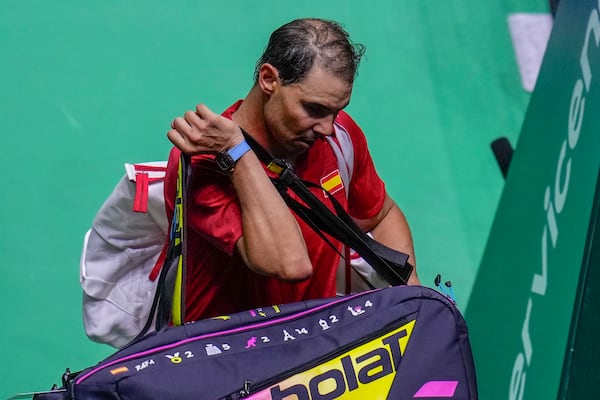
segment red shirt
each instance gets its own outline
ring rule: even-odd
[[[243,234],[239,202],[230,179],[214,170],[214,163],[207,154],[192,157],[192,178],[188,186],[189,197],[186,220],[188,225],[187,244],[186,307],[186,320],[191,321],[219,315],[225,315],[249,309],[310,299],[335,296],[336,292],[335,278],[340,256],[300,218],[296,217],[302,231],[313,267],[313,275],[308,279],[298,283],[289,283],[276,279],[261,276],[249,270],[235,250],[235,244]],[[375,216],[382,208],[385,197],[385,186],[377,174],[368,150],[365,135],[347,113],[340,112],[336,120],[349,134],[353,144],[355,163],[347,199],[344,187],[335,186],[333,195],[354,218],[365,219]],[[312,147],[298,158],[295,168],[296,174],[304,180],[319,183],[327,182],[338,170],[337,158],[326,139],[316,141]],[[168,216],[172,217],[180,151],[174,147],[170,154],[165,182],[165,196]],[[242,102],[237,102],[222,114],[229,119]],[[310,188],[314,194],[331,207],[322,190]],[[331,239],[340,250],[342,244]],[[273,245],[277,246],[277,238],[273,237]]]

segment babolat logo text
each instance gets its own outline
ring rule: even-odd
[[[411,336],[416,319],[369,342],[359,346],[333,359],[308,370],[293,376],[268,389],[271,400],[326,400],[338,398],[349,391],[366,399],[369,393],[388,393],[395,376],[395,366],[399,365]]]

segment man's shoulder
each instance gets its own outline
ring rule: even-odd
[[[335,124],[340,127],[346,132],[351,144],[355,151],[362,152],[368,152],[367,140],[363,131],[360,127],[350,115],[346,112],[342,110],[336,117]],[[338,141],[340,141],[339,134],[338,135]]]
[[[342,110],[338,114],[335,119],[335,123],[341,126],[351,134],[363,134],[362,130],[352,117],[346,112]]]
[[[222,116],[229,119],[232,119],[233,114],[238,110],[241,105],[243,101],[244,100],[239,99],[222,112]]]

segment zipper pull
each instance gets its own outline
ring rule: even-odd
[[[224,399],[229,400],[236,400],[244,398],[250,395],[250,389],[251,381],[249,380],[245,380],[244,383],[243,388],[238,391],[237,393],[232,393]]]
[[[137,172],[136,175],[136,185],[135,194],[132,211],[138,213],[146,213],[148,210],[148,193],[149,177],[148,173],[142,172]]]
[[[244,384],[244,388],[239,392],[240,397],[242,398],[247,396],[250,395],[250,389],[251,381],[249,380],[245,380]]]
[[[67,388],[70,383],[73,379],[74,377],[69,368],[66,368],[66,369],[61,379],[63,387]]]
[[[441,280],[441,275],[439,274],[438,273],[434,281],[435,286],[437,287],[439,291],[455,305],[456,305],[455,297],[454,294],[451,281],[446,281],[442,287]]]

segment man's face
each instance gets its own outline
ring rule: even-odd
[[[302,81],[287,85],[275,84],[274,89],[265,105],[264,112],[265,123],[268,132],[271,150],[276,156],[294,159],[298,155],[308,150],[316,139],[333,134],[333,122],[338,112],[347,106],[351,98],[352,85],[328,71],[315,66]]]

